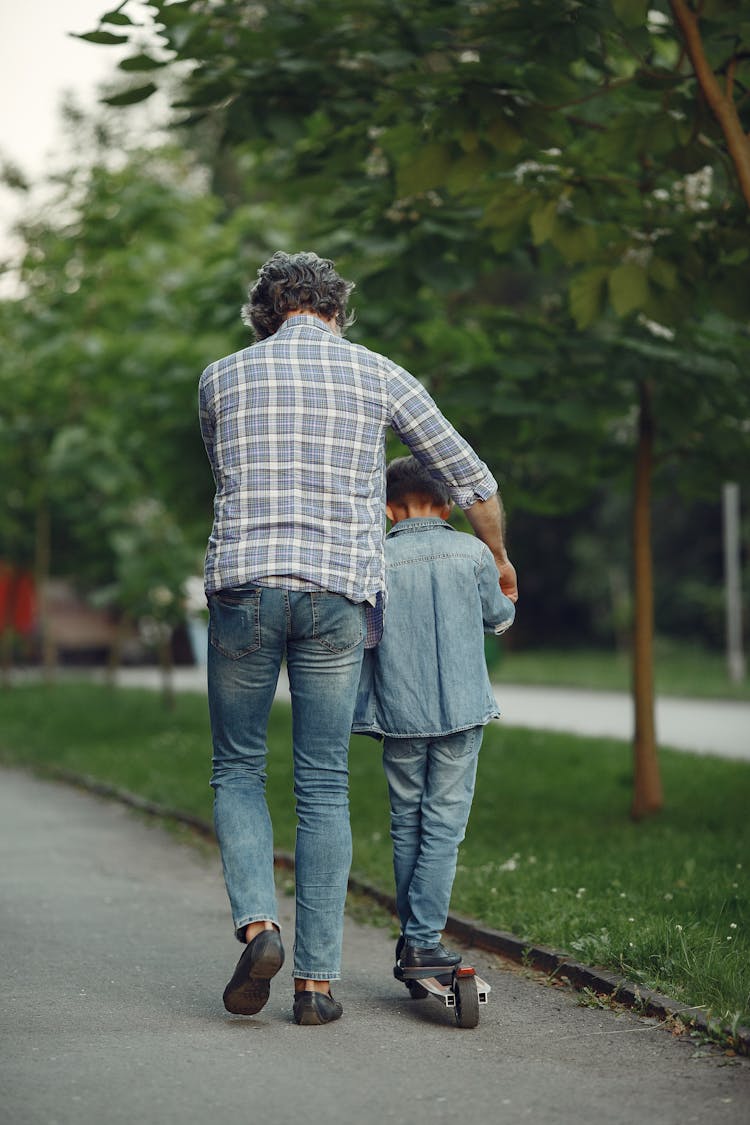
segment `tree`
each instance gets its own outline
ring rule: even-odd
[[[274,186],[278,198],[315,201],[309,230],[345,261],[354,261],[368,295],[360,329],[394,348],[486,442],[492,420],[512,421],[503,449],[529,473],[525,499],[567,505],[633,448],[635,606],[634,695],[636,714],[634,816],[642,816],[662,806],[653,727],[652,574],[649,519],[655,459],[669,451],[715,474],[729,448],[748,461],[740,436],[747,411],[746,336],[734,325],[747,317],[750,295],[744,280],[750,246],[747,210],[737,183],[744,184],[750,27],[733,0],[706,0],[698,13],[682,2],[492,3],[295,0],[269,5],[151,1],[162,50],[193,65],[179,97],[188,125],[211,119],[219,150],[252,153],[255,176]],[[527,288],[508,316],[498,316],[497,301],[511,279]],[[133,35],[120,8],[116,12],[122,41]],[[148,97],[152,82],[128,95]]]
[[[101,131],[100,145],[80,155],[59,184],[56,204],[24,221],[20,229],[26,248],[19,270],[19,296],[0,302],[5,344],[0,362],[0,462],[8,502],[0,519],[5,561],[34,567],[39,591],[51,574],[73,574],[86,591],[119,583],[119,609],[133,613],[132,552],[125,548],[138,530],[139,550],[154,589],[168,583],[172,608],[180,604],[180,586],[200,565],[210,519],[213,483],[197,425],[197,380],[204,365],[218,354],[241,344],[238,310],[243,296],[238,257],[248,249],[254,258],[267,252],[264,208],[252,205],[226,221],[221,201],[205,191],[205,175],[190,156],[176,147],[128,151]],[[132,517],[147,502],[165,515],[145,525]],[[171,563],[157,582],[155,558]],[[161,542],[169,531],[170,549]],[[39,613],[44,634],[44,604]]]

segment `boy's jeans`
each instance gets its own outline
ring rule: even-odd
[[[333,980],[340,976],[343,915],[351,853],[348,795],[348,746],[363,651],[365,631],[364,608],[337,594],[298,592],[247,585],[209,596],[208,694],[214,752],[211,784],[215,791],[214,818],[235,929],[241,941],[249,922],[267,920],[278,923],[273,868],[273,833],[265,796],[268,718],[283,657],[286,653],[292,700],[294,784],[298,822],[296,841],[296,932],[293,976],[304,979]]]
[[[434,738],[384,738],[383,761],[389,789],[391,809],[391,831],[398,911],[403,932],[410,945],[433,948],[439,941],[447,919],[459,845],[464,837],[472,801],[483,728],[479,726],[452,735]]]

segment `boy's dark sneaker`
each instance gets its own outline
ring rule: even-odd
[[[343,1009],[341,1004],[335,1000],[330,992],[326,994],[315,991],[299,991],[294,994],[293,1011],[294,1021],[299,1025],[318,1025],[331,1022],[341,1017]]]
[[[400,958],[400,962],[402,970],[418,970],[422,973],[428,974],[443,972],[452,969],[462,961],[461,955],[453,951],[448,950],[440,943],[433,947],[419,947],[406,943]]]
[[[223,994],[224,1007],[233,1014],[252,1015],[261,1010],[268,1000],[270,993],[270,980],[282,967],[284,960],[284,951],[279,933],[275,929],[261,931],[247,945]]]

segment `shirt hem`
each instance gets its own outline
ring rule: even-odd
[[[375,724],[353,724],[351,733],[399,739],[426,738],[434,738],[445,737],[465,731],[477,726],[484,726],[494,719],[499,718],[501,714],[499,710],[495,710],[483,719],[436,731],[418,731],[404,732],[388,731]]]

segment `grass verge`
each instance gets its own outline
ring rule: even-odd
[[[750,765],[663,750],[661,760],[667,807],[661,816],[636,826],[628,818],[631,779],[630,748],[619,742],[492,726],[486,731],[471,822],[461,853],[451,908],[528,940],[565,949],[582,961],[602,965],[731,1025],[750,1023],[750,887],[747,866],[750,849]],[[189,695],[179,697],[174,712],[166,711],[155,694],[71,682],[65,685],[18,687],[0,694],[0,761],[44,771],[61,769],[93,777],[173,808],[210,820],[212,797],[208,784],[210,745],[205,699]],[[392,884],[386,796],[378,746],[372,739],[352,739],[351,796],[355,872],[387,890]],[[269,795],[278,847],[293,850],[295,824],[289,747],[291,725],[289,707],[275,706],[269,729]]]
[[[629,654],[602,650],[564,650],[514,651],[503,638],[488,638],[486,648],[492,681],[533,685],[566,686],[598,690],[629,691],[631,684],[631,663]],[[750,700],[750,677],[739,683],[729,681],[725,658],[719,653],[657,640],[655,655],[655,681],[657,694],[698,698]]]

